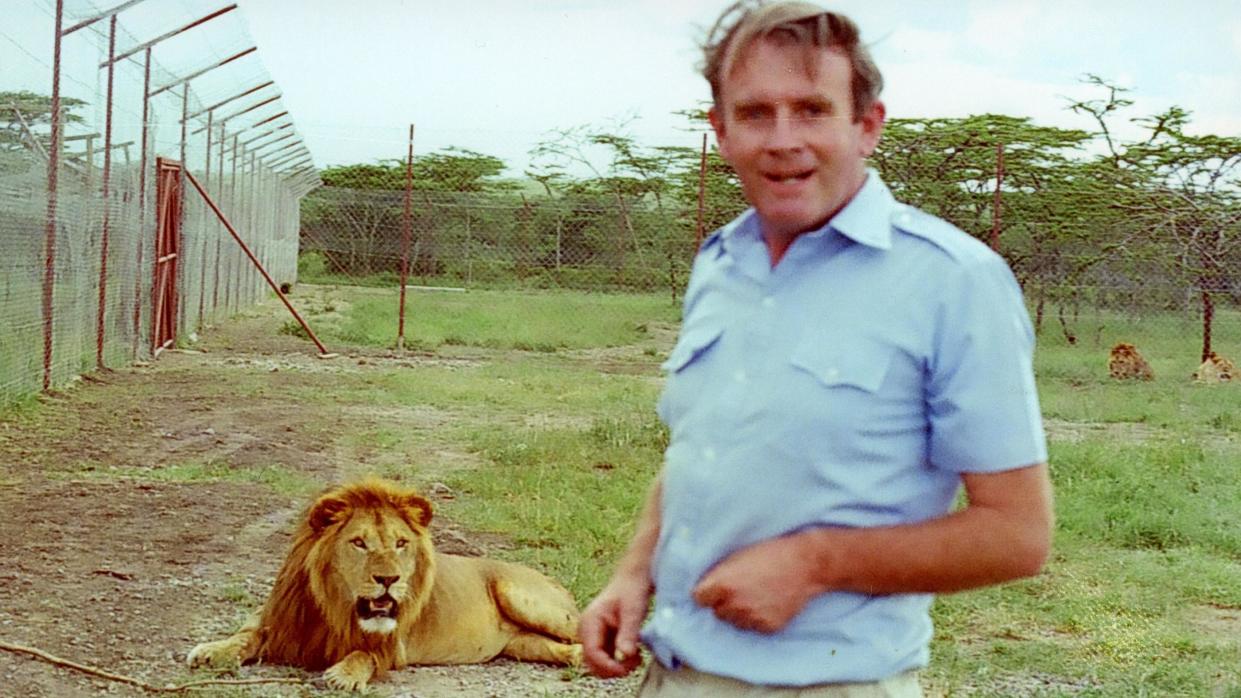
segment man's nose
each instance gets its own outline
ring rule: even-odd
[[[777,114],[770,122],[767,141],[767,148],[773,150],[793,150],[802,146],[801,134],[795,119],[790,114]]]

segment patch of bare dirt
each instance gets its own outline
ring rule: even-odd
[[[30,646],[72,660],[161,685],[189,680],[182,660],[195,643],[224,636],[264,599],[287,545],[294,520],[305,504],[305,492],[260,484],[249,472],[284,473],[304,490],[331,483],[367,464],[354,462],[360,453],[339,447],[339,432],[399,424],[429,435],[453,416],[430,409],[305,404],[297,398],[308,390],[325,391],[373,370],[430,365],[468,369],[490,359],[486,354],[436,355],[362,349],[333,359],[318,359],[305,341],[273,331],[285,321],[279,307],[253,312],[204,336],[191,350],[166,353],[150,364],[95,375],[69,392],[45,399],[37,414],[0,415],[0,641]],[[381,695],[439,698],[450,696],[632,696],[635,680],[604,683],[545,666],[498,661],[483,666],[422,668],[395,673],[374,688]],[[90,677],[0,650],[0,697],[142,695],[135,688]],[[430,439],[425,453],[438,470],[418,474],[425,491],[441,503],[461,496],[437,481],[449,470],[476,466],[474,456]],[[496,536],[476,535],[441,517],[432,524],[437,543],[444,552],[474,555],[502,552],[509,542]],[[321,685],[247,688],[246,696],[325,695]],[[185,477],[186,464],[204,464],[236,477]],[[245,677],[285,676],[287,668],[257,667],[242,671]]]
[[[1202,636],[1217,641],[1222,644],[1230,644],[1241,645],[1241,608],[1224,607],[1211,605],[1197,608],[1190,613],[1190,621],[1193,626]]]
[[[1049,440],[1076,443],[1092,438],[1102,438],[1128,444],[1137,444],[1160,438],[1168,438],[1172,432],[1166,429],[1141,423],[1127,422],[1078,422],[1045,417],[1044,426]]]
[[[650,322],[643,326],[644,336],[640,341],[625,346],[574,350],[558,353],[557,360],[566,359],[588,363],[601,372],[614,374],[647,376],[653,379],[660,379],[657,362],[652,361],[652,357],[665,358],[674,346],[679,327],[674,323]]]

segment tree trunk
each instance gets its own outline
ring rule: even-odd
[[[1203,315],[1203,340],[1201,361],[1205,362],[1209,359],[1212,352],[1211,347],[1211,336],[1214,310],[1214,306],[1210,291],[1204,289],[1201,294]]]
[[[1065,315],[1065,304],[1062,302],[1058,304],[1058,318],[1066,341],[1071,347],[1077,344],[1077,337],[1071,330],[1067,322]]]
[[[1034,329],[1036,336],[1040,335],[1045,313],[1045,297],[1043,288],[1039,286],[1034,325]]]

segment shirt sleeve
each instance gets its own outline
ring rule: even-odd
[[[951,278],[943,280],[946,290],[936,326],[927,395],[930,430],[930,458],[935,467],[958,472],[998,472],[1047,461],[1046,444],[1033,373],[1034,334],[1019,286],[1002,258],[989,252],[964,263]]]

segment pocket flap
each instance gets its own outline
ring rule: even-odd
[[[660,365],[661,370],[673,373],[678,372],[716,343],[722,334],[723,328],[719,326],[712,326],[700,325],[683,331],[668,359]]]
[[[807,343],[799,347],[790,359],[793,366],[809,373],[826,386],[849,386],[875,393],[882,385],[891,362],[893,349],[871,345],[863,345],[851,351],[823,348],[822,344]]]

